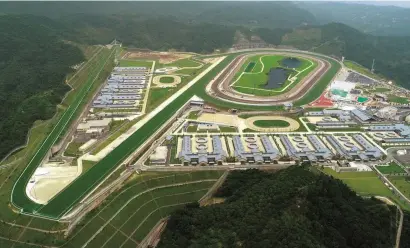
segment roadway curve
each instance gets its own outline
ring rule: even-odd
[[[208,95],[229,102],[246,104],[251,105],[266,106],[277,105],[281,105],[287,102],[292,102],[297,100],[304,96],[304,94],[310,90],[329,69],[331,65],[327,60],[323,60],[313,56],[313,55],[287,51],[285,52],[265,51],[267,52],[254,52],[238,55],[231,63],[226,66],[208,86],[206,91]],[[314,70],[301,80],[298,84],[288,91],[282,94],[275,96],[255,96],[241,93],[234,90],[230,85],[233,78],[245,62],[249,56],[260,55],[263,54],[271,54],[303,57],[315,61],[318,65]]]

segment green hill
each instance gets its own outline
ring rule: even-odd
[[[269,173],[256,170],[238,171],[232,172],[215,196],[225,198],[225,203],[201,207],[197,205],[189,205],[185,209],[176,211],[171,217],[163,234],[158,247],[303,247],[355,247],[359,248],[372,247],[393,247],[396,235],[396,210],[394,206],[388,206],[375,199],[364,199],[351,190],[340,181],[322,174],[318,175],[302,167],[293,167],[274,173]]]
[[[64,82],[67,74],[74,71],[69,67],[84,61],[84,56],[79,48],[63,41],[62,34],[68,32],[64,25],[44,17],[27,16],[23,15],[17,16],[7,16],[0,16],[0,41],[1,45],[0,52],[0,101],[2,105],[0,109],[0,138],[1,142],[0,151],[0,158],[17,146],[24,143],[29,129],[36,120],[43,120],[51,118],[56,111],[56,105],[61,102],[64,95],[70,88]]]

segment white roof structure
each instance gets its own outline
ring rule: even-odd
[[[349,162],[349,166],[353,168],[357,168],[357,171],[372,171],[372,169],[368,166],[362,163],[354,162]]]
[[[343,90],[349,92],[350,92],[350,90],[354,89],[356,84],[351,82],[341,81],[336,80],[335,82],[334,80],[330,86],[331,89],[336,89]]]
[[[190,102],[203,103],[204,103],[204,100],[201,98],[195,95],[190,99]]]
[[[77,130],[89,130],[95,128],[103,128],[109,126],[109,125],[111,122],[112,121],[111,118],[103,118],[105,119],[97,120],[90,120],[85,122],[81,122],[77,127]]]

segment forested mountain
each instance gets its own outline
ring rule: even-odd
[[[410,36],[410,8],[403,8],[392,6],[379,6],[369,5],[364,3],[360,4],[356,3],[338,2],[318,2],[308,1],[306,2],[297,2],[297,5],[313,14],[318,23],[325,24],[335,22],[343,23],[356,28],[366,33],[377,35],[392,36]]]
[[[70,66],[83,62],[84,58],[80,49],[62,41],[61,36],[66,30],[63,25],[52,21],[47,18],[30,16],[0,16],[0,100],[1,104],[0,113],[0,158],[15,147],[25,142],[27,132],[35,120],[49,119],[55,112],[57,105],[69,88],[64,82],[66,75],[71,71]]]
[[[224,203],[201,207],[196,204],[189,205],[182,210],[178,210],[172,215],[160,240],[158,248],[197,247],[293,247],[316,248],[320,247],[375,248],[394,247],[396,231],[396,210],[394,206],[388,206],[375,199],[363,199],[347,187],[343,182],[324,175],[318,175],[302,167],[292,167],[275,173],[269,173],[257,170],[233,171],[224,183],[216,196],[226,198]]]
[[[121,2],[121,4],[114,2],[28,2],[21,3],[17,2],[0,2],[0,13],[15,14],[27,13],[31,14],[48,16],[59,19],[66,16],[70,16],[79,14],[92,15],[132,15],[140,20],[162,18],[166,17],[185,22],[194,23],[210,23],[236,26],[241,25],[252,27],[266,27],[270,28],[287,27],[295,27],[307,24],[316,24],[315,17],[309,12],[296,6],[293,2],[236,2],[230,1],[224,2],[194,1],[174,2],[168,1],[142,2],[136,1],[134,2]]]
[[[192,24],[180,22],[175,20],[162,18],[145,20],[140,20],[137,16],[115,15],[76,15],[65,18],[62,22],[77,32],[77,38],[83,42],[90,43],[105,44],[110,42],[114,38],[121,40],[123,44],[130,47],[147,48],[154,50],[163,50],[176,49],[182,51],[198,52],[199,53],[212,52],[216,49],[226,49],[232,46],[234,34],[236,29],[228,26],[205,23]]]

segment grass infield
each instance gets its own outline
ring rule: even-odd
[[[172,77],[162,77],[159,79],[160,83],[172,83],[174,82],[174,78]]]
[[[289,127],[290,125],[287,121],[279,120],[258,120],[253,123],[253,124],[259,127],[273,128],[274,127]]]
[[[377,166],[377,168],[381,173],[386,174],[402,173],[406,173],[405,172],[400,166],[393,162],[394,163],[391,163],[387,166]]]
[[[301,63],[298,68],[292,69],[283,67],[282,62],[288,56],[276,55],[257,55],[249,58],[247,66],[239,71],[234,78],[234,87],[236,91],[248,94],[263,96],[278,95],[289,90],[313,70],[317,65],[315,63],[302,58],[297,58]],[[269,77],[269,71],[273,68],[282,68],[287,69],[285,73],[288,78],[280,87],[272,89],[265,89],[265,85],[267,84]],[[297,79],[293,82],[288,79],[297,74]]]

